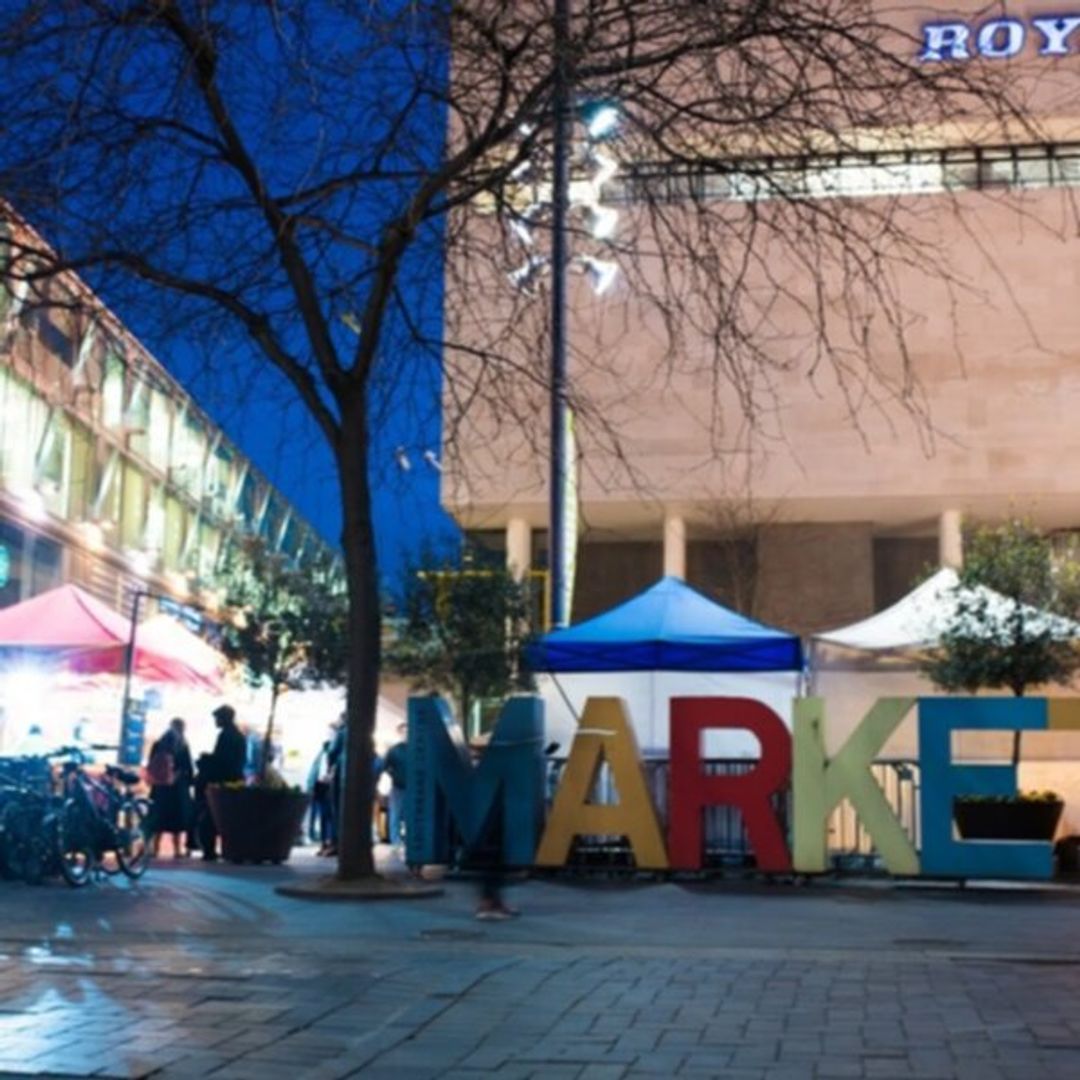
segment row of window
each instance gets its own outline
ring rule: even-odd
[[[84,329],[85,317],[51,296],[44,299],[59,306],[42,306],[42,299],[28,300],[0,286],[0,318],[19,335],[11,351],[28,356],[33,344],[65,365],[62,380],[68,391],[66,401],[93,426],[100,426],[117,438],[133,456],[142,459],[195,501],[209,500],[211,512],[225,518],[234,512],[233,502],[239,499],[248,522],[256,515],[260,487],[238,454],[165,378],[148,367],[140,368],[126,361],[122,348],[94,326]]]
[[[31,516],[37,511],[92,528],[94,541],[124,552],[138,552],[149,561],[148,568],[170,570],[209,579],[220,563],[226,535],[233,529],[261,536],[267,543],[294,558],[301,556],[308,534],[277,493],[247,470],[240,471],[241,461],[231,448],[219,446],[212,452],[207,440],[196,436],[182,417],[174,417],[173,461],[186,456],[193,483],[179,483],[175,465],[164,471],[173,483],[140,463],[137,453],[122,453],[69,413],[48,404],[33,387],[6,368],[0,368],[0,486],[24,500]],[[214,492],[199,499],[199,490]]]
[[[604,203],[669,202],[696,200],[758,201],[775,198],[800,199],[937,193],[1005,186],[1031,188],[1080,185],[1080,144],[1066,144],[956,148],[920,151],[738,160],[708,168],[642,164],[624,167],[624,173],[608,182],[604,192]]]

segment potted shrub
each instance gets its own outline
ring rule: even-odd
[[[334,566],[296,564],[256,539],[250,539],[226,567],[226,604],[231,616],[222,629],[222,648],[229,657],[241,665],[250,684],[270,689],[270,704],[257,774],[252,782],[210,785],[207,797],[222,840],[223,857],[233,862],[284,862],[300,832],[309,797],[297,787],[289,787],[273,766],[274,727],[277,702],[283,691],[341,680],[344,669],[345,594]]]
[[[237,783],[211,785],[206,792],[221,838],[222,855],[227,861],[280,864],[287,860],[299,832],[309,799],[299,788],[265,782],[252,785]]]
[[[1058,794],[1052,791],[1020,792],[1013,796],[969,796],[954,800],[954,817],[961,837],[965,839],[1025,840],[1053,841],[1065,804]]]

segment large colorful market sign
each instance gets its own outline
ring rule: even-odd
[[[477,845],[497,821],[502,860],[508,865],[557,867],[565,864],[577,836],[613,835],[627,837],[638,868],[695,870],[703,865],[703,815],[709,807],[732,806],[740,811],[759,867],[766,872],[822,873],[828,866],[828,818],[844,798],[850,802],[890,874],[927,876],[1050,878],[1053,848],[1048,842],[960,841],[953,836],[953,801],[960,796],[1016,794],[1016,769],[1014,765],[956,763],[950,755],[954,731],[1080,730],[1080,699],[880,698],[835,756],[828,757],[824,742],[825,704],[820,698],[795,701],[793,733],[773,710],[755,699],[724,697],[682,697],[671,699],[667,832],[665,837],[646,780],[633,729],[621,698],[589,698],[545,824],[545,769],[542,703],[536,698],[513,698],[504,708],[480,764],[475,768],[446,704],[438,698],[417,698],[409,702],[410,780],[407,791],[407,858],[413,863],[441,863],[452,859],[451,838],[456,833],[468,848]],[[870,772],[872,763],[892,733],[916,709],[919,736],[921,851],[917,851]],[[700,751],[704,731],[727,729],[751,731],[762,747],[755,767],[739,775],[706,775]],[[590,801],[598,770],[607,762],[619,802],[601,805]],[[774,811],[773,796],[791,785],[793,793],[793,823],[789,839]]]

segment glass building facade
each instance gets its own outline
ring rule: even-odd
[[[0,284],[0,607],[13,604],[67,581],[81,585],[118,610],[127,609],[132,592],[142,590],[213,610],[219,602],[219,573],[233,543],[255,534],[289,560],[328,559],[335,555],[280,494],[228,440],[181,386],[91,294],[77,277],[67,275],[37,293],[21,281]]]

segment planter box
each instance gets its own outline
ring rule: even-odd
[[[1064,802],[969,802],[957,799],[954,803],[954,817],[961,837],[965,839],[1027,840],[1052,841],[1064,809]]]
[[[308,805],[308,796],[302,793],[253,788],[228,788],[212,785],[207,790],[208,801],[221,841],[223,858],[233,862],[260,862],[283,863],[288,859]]]

